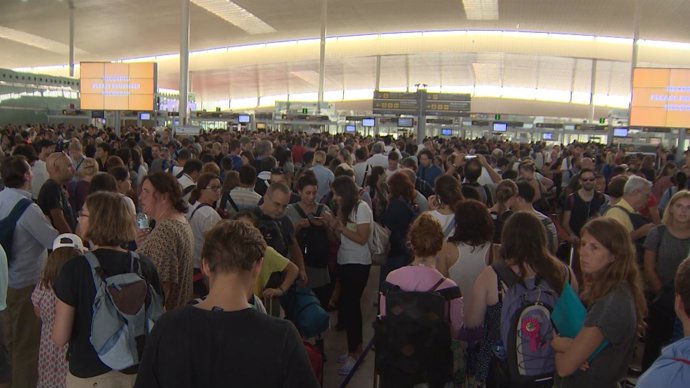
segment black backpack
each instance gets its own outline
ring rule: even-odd
[[[255,214],[258,219],[258,229],[262,234],[268,246],[274,248],[277,252],[286,257],[288,256],[289,243],[288,242],[283,234],[282,225],[282,219],[275,219],[268,216],[263,213],[258,206],[255,210]]]
[[[12,262],[13,258],[12,248],[13,250],[13,236],[15,228],[19,220],[25,211],[33,202],[27,198],[22,198],[17,202],[8,215],[8,216],[0,220],[0,244],[5,251],[8,263]]]
[[[325,226],[316,226],[310,222],[309,226],[301,229],[297,235],[297,239],[303,254],[305,264],[311,267],[318,268],[326,268],[328,264],[329,252],[329,247],[328,232]],[[302,218],[309,218],[304,211],[297,203],[294,207]],[[322,215],[325,205],[318,204],[314,217],[319,217]]]
[[[458,286],[436,291],[446,278],[442,278],[429,291],[402,291],[399,286],[386,282],[381,285],[381,291],[386,297],[386,315],[377,319],[374,324],[374,341],[376,349],[376,370],[381,375],[382,387],[406,387],[421,383],[428,383],[429,387],[442,387],[448,382],[453,380],[453,358],[451,347],[449,308],[449,301],[461,296]]]

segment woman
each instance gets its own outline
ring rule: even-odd
[[[642,281],[636,263],[636,253],[628,232],[619,222],[611,218],[601,217],[589,221],[581,230],[580,263],[585,279],[585,287],[581,297],[587,309],[584,327],[574,339],[556,336],[552,342],[556,355],[555,359],[557,372],[554,387],[618,387],[618,381],[625,377],[637,340],[637,335],[646,313],[646,304],[644,298]],[[589,359],[606,340],[606,345],[593,359]]]
[[[328,228],[323,220],[326,213],[330,214],[330,209],[325,205],[316,203],[316,197],[318,190],[318,182],[313,173],[305,173],[297,181],[297,190],[300,198],[299,202],[289,205],[286,211],[287,216],[295,227],[295,234],[304,256],[308,282],[306,286],[311,288],[324,306],[329,302],[329,285],[331,281],[328,268],[329,239]]]
[[[441,225],[434,217],[427,213],[419,216],[409,228],[409,243],[414,257],[410,264],[390,272],[385,279],[388,283],[399,286],[402,291],[418,291],[425,292],[430,290],[438,282],[443,279],[436,289],[443,290],[458,286],[454,281],[441,273],[436,269],[437,263],[437,256],[442,249],[444,242],[441,231]],[[463,322],[462,299],[458,297],[450,301],[450,309],[449,314],[452,331],[451,335],[453,339],[457,337]],[[380,315],[386,315],[386,299],[383,292],[380,296]]]
[[[148,174],[148,170],[146,164],[143,159],[140,152],[139,148],[136,147],[131,150],[132,156],[132,170],[136,172],[136,178],[137,176],[136,182],[134,182],[136,188],[140,188],[141,184],[143,181],[144,177]]]
[[[242,151],[240,155],[242,162],[242,166],[249,165],[253,165],[254,161],[254,157],[251,151]]]
[[[640,171],[647,180],[651,182],[655,182],[656,174],[654,166],[655,161],[653,155],[645,155],[641,163]]]
[[[72,182],[68,185],[69,199],[72,208],[77,210],[81,209],[89,192],[89,187],[93,178],[99,171],[98,164],[96,160],[92,158],[84,158],[78,169],[77,174],[80,179],[76,182]]]
[[[371,167],[370,174],[367,179],[367,190],[372,200],[373,207],[374,219],[378,221],[381,215],[385,210],[388,204],[388,195],[389,189],[386,180],[385,170],[382,166]]]
[[[464,200],[461,190],[460,182],[454,177],[449,175],[443,175],[438,177],[435,183],[435,194],[429,197],[430,214],[436,218],[441,224],[443,228],[443,233],[446,238],[453,234],[455,227],[455,218],[454,209],[456,204],[460,201]]]
[[[652,191],[656,198],[662,198],[667,189],[673,186],[672,182],[673,178],[676,173],[676,165],[672,162],[667,162],[663,167],[657,176],[653,187]]]
[[[654,296],[649,306],[649,315],[645,346],[642,362],[642,369],[646,370],[659,355],[661,347],[670,341],[675,318],[674,307],[674,279],[679,265],[687,256],[690,249],[690,191],[684,190],[678,192],[672,197],[666,210],[661,224],[656,226],[650,230],[644,243],[645,252],[644,261],[645,277]]]
[[[234,170],[230,171],[227,171],[223,180],[222,181],[222,185],[220,197],[221,198],[217,205],[217,209],[222,218],[228,218],[228,213],[226,207],[228,205],[230,193],[231,191],[240,185],[239,172]]]
[[[392,175],[388,181],[389,191],[389,197],[388,206],[381,216],[381,224],[386,227],[391,231],[390,242],[390,250],[386,262],[381,266],[380,277],[380,283],[383,283],[389,273],[408,264],[411,258],[411,253],[407,245],[407,237],[410,226],[419,212],[418,207],[414,202],[416,197],[413,184],[405,173],[401,172],[397,172]]]
[[[494,225],[494,233],[493,242],[498,244],[500,243],[503,226],[507,219],[512,215],[511,206],[518,193],[518,189],[516,184],[513,180],[504,179],[497,185],[495,194],[496,200],[496,204],[489,209]]]
[[[519,211],[512,215],[506,222],[502,236],[499,257],[515,275],[527,284],[534,284],[537,277],[546,282],[550,288],[560,294],[564,287],[566,281],[570,280],[572,287],[577,290],[576,281],[568,269],[549,253],[545,228],[539,219],[530,212]],[[474,283],[470,300],[464,301],[470,305],[465,308],[465,327],[469,329],[483,328],[479,349],[476,355],[476,369],[473,377],[479,381],[486,381],[487,386],[494,386],[498,371],[491,370],[494,349],[500,344],[501,318],[502,302],[499,298],[499,288],[498,277],[492,265],[482,271]]]
[[[142,184],[142,189],[139,198],[143,212],[151,219],[155,220],[156,224],[152,231],[145,229],[138,230],[137,237],[138,252],[151,257],[160,275],[163,289],[165,293],[165,304],[166,310],[171,310],[184,305],[193,298],[193,252],[194,236],[190,226],[185,216],[188,207],[182,198],[180,187],[174,177],[167,173],[160,172],[146,176]]]
[[[205,173],[200,175],[196,183],[196,187],[191,191],[189,201],[190,205],[186,215],[194,237],[193,272],[193,288],[195,297],[203,296],[207,294],[208,290],[204,281],[204,277],[201,271],[201,252],[204,242],[204,237],[207,231],[213,227],[222,219],[214,207],[220,196],[220,179],[214,174]]]
[[[111,167],[108,171],[108,174],[112,175],[116,179],[117,185],[117,192],[121,194],[125,197],[128,202],[128,205],[132,213],[132,214],[136,214],[136,205],[130,195],[134,196],[132,189],[131,181],[129,171],[126,167],[122,166]]]
[[[463,298],[471,300],[472,288],[476,279],[486,266],[491,264],[493,258],[492,241],[494,234],[494,224],[485,205],[481,202],[474,200],[466,200],[458,203],[455,209],[456,224],[454,233],[448,239],[440,253],[436,268],[445,276],[453,280],[460,288]]]
[[[67,387],[97,386],[102,387],[129,387],[133,386],[137,371],[137,365],[119,372],[112,370],[102,363],[90,341],[94,298],[96,293],[90,265],[85,257],[81,256],[65,262],[53,286],[58,299],[52,338],[56,345],[61,346],[69,343],[69,372],[67,378]],[[79,218],[79,223],[85,231],[86,237],[93,245],[93,252],[100,263],[105,277],[131,272],[131,252],[120,247],[136,237],[136,224],[120,195],[109,192],[97,192],[88,197]],[[151,260],[143,254],[136,261],[141,267],[141,273],[160,295],[162,291],[157,272]]]
[[[348,375],[362,351],[362,321],[361,298],[367,283],[372,262],[368,242],[372,229],[373,215],[371,210],[367,204],[359,199],[358,191],[352,178],[342,176],[335,179],[332,184],[332,189],[336,206],[336,214],[332,216],[326,213],[324,219],[331,229],[340,240],[340,244],[337,255],[338,273],[341,286],[341,294],[339,302],[340,313],[345,320],[348,348],[347,353],[337,359],[345,363],[337,372],[342,375]]]

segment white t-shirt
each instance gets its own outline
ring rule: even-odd
[[[340,239],[341,243],[337,255],[337,263],[341,265],[348,264],[356,264],[371,265],[371,254],[367,243],[361,245],[349,239],[342,233]],[[369,206],[364,201],[360,201],[350,215],[349,219],[354,220],[354,222],[349,222],[346,227],[352,231],[356,231],[359,224],[367,224],[371,225],[373,221],[373,214]],[[373,232],[373,227],[370,227],[370,237]]]
[[[193,256],[193,264],[194,268],[201,268],[201,253],[204,241],[204,237],[205,233],[216,225],[221,219],[220,215],[216,212],[212,206],[206,206],[200,207],[201,202],[197,201],[194,205],[189,206],[186,216],[188,220],[193,233],[195,242]],[[193,212],[194,216],[190,218]]]

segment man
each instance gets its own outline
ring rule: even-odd
[[[152,174],[158,172],[168,172],[170,167],[173,163],[172,157],[168,148],[160,145],[161,144],[153,144],[151,150],[152,148],[152,155],[154,158],[150,164],[149,174]]]
[[[607,210],[604,216],[613,218],[619,221],[630,233],[633,241],[646,237],[649,231],[655,224],[644,220],[638,211],[645,206],[651,193],[651,188],[652,184],[644,178],[634,175],[629,177],[624,187],[622,199],[618,203]]]
[[[482,165],[479,159],[475,157],[466,161],[464,168],[464,181],[461,186],[466,190],[471,189],[475,191],[481,202],[485,204],[489,208],[493,206],[493,196],[491,188],[489,186],[480,184],[478,181],[482,173],[483,169]]]
[[[231,140],[228,146],[228,153],[225,157],[225,159],[230,159],[232,164],[231,165],[231,169],[237,171],[241,168],[242,164],[242,160],[240,156],[241,150],[241,145],[240,141],[236,140]]]
[[[318,182],[318,189],[316,197],[316,201],[319,202],[330,192],[330,188],[331,184],[335,178],[333,172],[324,166],[326,159],[326,155],[324,151],[317,151],[314,155],[314,165],[311,169],[315,176]]]
[[[675,295],[674,308],[677,318],[681,321],[684,337],[663,349],[662,354],[640,378],[637,383],[638,388],[682,388],[690,386],[690,258],[686,258],[679,266],[675,278]]]
[[[147,341],[142,361],[139,366],[135,388],[210,387],[233,385],[239,387],[294,388],[318,388],[319,385],[311,368],[302,340],[294,326],[286,321],[263,314],[249,307],[247,301],[251,295],[261,272],[266,245],[261,235],[255,228],[240,221],[229,221],[220,223],[208,232],[202,253],[202,271],[209,277],[210,290],[208,296],[195,306],[189,306],[168,312],[157,322]],[[180,349],[195,349],[181,353]]]
[[[289,177],[286,173],[284,169],[279,167],[271,169],[271,176],[270,180],[271,184],[276,183],[280,183],[284,184],[288,187],[291,187],[291,183]],[[291,192],[290,205],[300,201],[300,196],[294,192]],[[261,200],[260,203],[261,205]]]
[[[415,198],[414,202],[418,207],[420,212],[424,212],[429,210],[428,200],[420,191],[415,188]],[[399,171],[407,175],[411,182],[415,182],[416,176],[414,170],[407,168],[403,168]]]
[[[529,183],[525,181],[517,181],[518,195],[513,201],[511,206],[511,210],[516,211],[527,211],[537,216],[545,227],[548,247],[550,252],[555,255],[558,245],[558,237],[555,225],[549,217],[535,210],[532,204],[535,193],[533,186]]]
[[[49,178],[46,161],[49,155],[55,152],[55,144],[47,140],[42,140],[36,143],[36,150],[38,153],[38,158],[33,165],[32,170],[32,175],[31,192],[34,199],[38,199],[39,192],[42,186]]]
[[[41,324],[35,313],[31,300],[32,291],[41,278],[43,266],[47,257],[47,249],[52,248],[53,241],[58,235],[58,231],[53,228],[42,212],[38,205],[32,203],[26,208],[17,221],[12,240],[11,249],[4,247],[8,253],[7,309],[2,313],[5,338],[12,363],[12,387],[22,388],[27,387],[35,387],[37,383],[38,354]],[[13,156],[4,160],[0,168],[0,173],[6,188],[0,192],[0,219],[5,219],[21,199],[31,200],[30,188],[32,179],[31,167],[23,156]]]
[[[37,203],[45,214],[49,217],[54,228],[61,233],[73,233],[76,229],[76,216],[69,202],[65,186],[73,177],[74,173],[74,168],[71,161],[68,156],[60,152],[55,152],[49,156],[46,163],[48,168],[49,178],[43,185],[40,190]]]
[[[307,150],[303,144],[303,140],[301,137],[297,137],[294,141],[293,145],[291,149],[292,154],[294,163],[299,166],[303,165],[303,158],[304,154]]]
[[[400,154],[396,152],[390,152],[388,155],[388,165],[385,171],[387,178],[387,179],[397,172],[400,171],[399,162],[400,158]]]
[[[366,147],[359,147],[354,151],[355,159],[355,163],[353,169],[355,176],[355,182],[360,186],[365,186],[365,180],[371,168],[367,163],[368,156],[368,152]]]
[[[221,199],[221,207],[226,210],[228,217],[244,209],[255,209],[262,197],[254,191],[257,177],[255,168],[249,165],[241,167],[239,171],[239,186],[233,189]]]
[[[415,178],[414,183],[415,189],[423,195],[427,199],[434,194],[434,188],[421,178],[417,174],[417,157],[412,157],[405,158],[402,163],[403,168],[409,169],[415,172]]]
[[[86,157],[84,154],[81,142],[78,139],[74,138],[70,141],[68,148],[68,153],[72,161],[74,168],[75,172],[78,172],[81,165]],[[76,182],[79,178],[75,175],[74,181]]]
[[[379,141],[373,144],[371,152],[372,156],[368,158],[366,163],[371,167],[379,166],[385,169],[388,168],[388,158],[384,154],[384,143]]]
[[[203,167],[203,163],[197,159],[192,159],[186,162],[185,162],[184,166],[177,179],[179,185],[181,189],[183,198],[188,201],[192,191],[196,186],[196,182],[200,174]]]
[[[256,157],[253,165],[259,173],[266,171],[270,171],[273,166],[269,165],[265,159],[269,158],[271,156],[273,149],[272,143],[268,140],[262,140],[257,143],[255,149],[254,149]]]
[[[299,268],[300,279],[306,283],[307,277],[302,252],[296,240],[295,231],[293,226],[289,219],[285,214],[290,198],[290,191],[288,187],[281,183],[273,183],[268,189],[263,197],[263,203],[253,211],[258,219],[258,227],[265,239],[268,245],[275,249],[280,254],[291,259]]]
[[[99,167],[99,171],[104,172],[107,170],[105,166],[107,160],[110,155],[111,151],[111,147],[106,142],[102,142],[96,145],[96,157]]]
[[[568,234],[571,244],[577,248],[581,229],[588,220],[598,215],[598,210],[605,202],[605,198],[603,194],[595,190],[595,182],[596,178],[594,172],[590,169],[581,169],[579,176],[579,181],[581,188],[577,191],[569,195],[566,200],[562,218],[561,225]]]
[[[7,388],[11,380],[11,362],[4,336],[5,331],[3,320],[0,319],[0,388]],[[0,245],[0,318],[7,308],[6,299],[8,276],[7,257],[3,248]],[[0,148],[0,153],[4,153],[3,152]]]
[[[168,167],[167,172],[171,173],[177,180],[182,176],[184,167],[187,162],[192,158],[191,152],[187,148],[183,148],[178,151],[177,161],[173,163]]]
[[[424,149],[418,153],[419,163],[419,168],[417,172],[417,176],[426,182],[429,186],[434,187],[435,181],[438,177],[442,175],[441,169],[437,166],[433,164],[433,159],[434,157],[433,152],[428,149]]]
[[[575,176],[579,173],[579,160],[582,154],[583,150],[583,146],[578,143],[572,144],[571,155],[564,157],[561,163],[560,170],[562,174],[561,182],[561,186],[563,189],[567,188],[571,178]]]

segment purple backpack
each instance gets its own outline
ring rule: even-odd
[[[554,328],[551,319],[551,313],[559,298],[559,294],[545,281],[538,276],[533,279],[521,279],[500,259],[493,263],[492,267],[498,276],[499,284],[499,302],[502,302],[500,339],[501,343],[496,346],[497,357],[501,360],[502,375],[509,387],[531,387],[552,386],[555,372],[555,353],[551,345]],[[506,287],[505,292],[501,285],[501,281]]]

